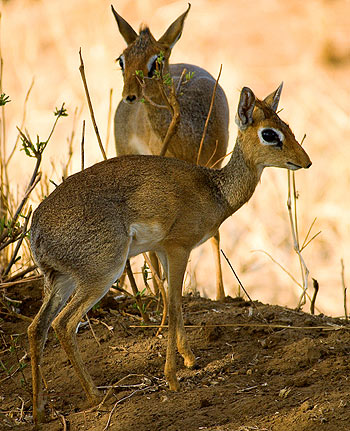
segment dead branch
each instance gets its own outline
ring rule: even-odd
[[[131,286],[135,300],[137,304],[137,306],[145,323],[148,323],[150,320],[147,313],[144,311],[143,304],[142,300],[135,281],[132,271],[129,258],[128,260],[127,258],[126,265],[126,269],[127,273]]]
[[[159,336],[163,325],[164,325],[168,312],[168,305],[167,296],[165,291],[163,282],[159,277],[152,264],[150,259],[149,258],[145,252],[143,256],[149,267],[158,284],[159,288],[160,289],[163,302],[163,313],[161,322],[161,326],[158,329],[156,336]]]
[[[341,274],[342,284],[343,290],[344,304],[345,320],[348,321],[347,302],[347,288],[345,284],[345,274],[344,262],[342,258],[341,261]]]
[[[84,170],[84,154],[85,136],[85,120],[83,120],[82,132],[81,145],[81,170]]]
[[[81,51],[81,47],[79,51],[80,60],[80,64],[79,69],[82,79],[86,95],[90,113],[91,118],[96,135],[101,152],[104,160],[108,159],[107,158],[102,142],[98,129],[95,117],[91,100],[89,93],[85,72],[84,64]]]
[[[293,245],[294,249],[298,256],[301,270],[302,279],[303,291],[300,297],[297,309],[299,309],[305,304],[306,300],[306,292],[308,288],[308,281],[309,271],[304,260],[300,250],[298,230],[297,213],[297,207],[296,202],[298,197],[297,194],[295,182],[295,174],[296,173],[292,172],[292,184],[291,179],[290,171],[288,169],[288,194],[287,205],[290,224],[293,241]],[[293,212],[292,205],[292,201],[294,205],[294,210]]]
[[[197,166],[199,163],[202,149],[208,126],[212,111],[214,103],[217,88],[219,79],[221,75],[222,69],[222,65],[221,63],[219,73],[215,83],[213,91],[210,105],[208,113],[203,132],[201,140],[197,157]]]
[[[314,293],[312,298],[311,301],[310,308],[310,312],[313,316],[315,313],[315,305],[316,299],[319,289],[319,284],[317,280],[313,278],[312,280],[313,280]]]

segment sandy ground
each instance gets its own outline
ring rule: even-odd
[[[136,428],[140,431],[193,431],[197,430],[238,431],[281,431],[349,431],[349,416],[350,326],[342,320],[309,314],[277,306],[270,306],[257,302],[253,305],[240,298],[227,298],[223,304],[190,295],[184,298],[184,317],[190,342],[197,360],[197,367],[193,370],[185,369],[178,355],[178,373],[181,383],[181,392],[175,393],[168,391],[163,375],[167,333],[157,339],[154,329],[142,328],[132,300],[125,298],[116,300],[110,295],[89,315],[94,335],[87,324],[79,330],[78,341],[84,361],[98,386],[116,385],[112,397],[97,411],[85,410],[85,398],[77,378],[54,334],[51,330],[44,353],[42,371],[47,384],[48,420],[42,430],[58,431],[63,429],[99,431],[106,430],[132,431]],[[0,381],[0,429],[30,430],[32,426],[30,388],[31,382],[26,333],[27,323],[6,315],[0,334],[2,341]],[[18,311],[32,318],[40,304],[40,288],[28,285],[12,290],[12,297],[25,298]],[[150,316],[159,322],[160,317],[150,303]]]

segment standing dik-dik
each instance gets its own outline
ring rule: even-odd
[[[148,27],[142,26],[139,35],[111,6],[120,31],[128,46],[119,58],[124,80],[123,99],[119,104],[114,118],[116,150],[118,156],[130,154],[147,154],[160,155],[164,139],[171,121],[171,115],[168,110],[159,108],[164,102],[156,79],[152,79],[157,71],[157,64],[161,52],[163,75],[170,73],[176,88],[184,68],[192,77],[183,87],[178,96],[180,108],[180,121],[170,142],[166,155],[190,162],[196,163],[202,136],[216,80],[206,70],[191,64],[169,64],[169,58],[173,47],[181,36],[185,20],[190,8],[190,4],[188,9],[172,23],[160,39],[156,41]],[[215,95],[215,99],[206,134],[200,154],[199,164],[204,166],[208,163],[220,169],[221,162],[226,153],[228,141],[229,107],[223,89],[218,85]],[[219,232],[213,234],[212,243],[216,268],[216,299],[223,300],[225,296],[222,278],[220,259]],[[157,105],[139,102],[144,95]],[[140,75],[144,77],[143,89],[140,80]]]
[[[245,87],[241,92],[236,119],[239,129],[237,140],[230,160],[226,166],[218,170],[206,168],[176,159],[157,156],[133,155],[114,158],[97,164],[68,178],[38,206],[33,216],[31,232],[31,244],[33,255],[44,276],[44,302],[28,329],[32,370],[33,398],[33,415],[36,422],[44,420],[44,406],[41,379],[40,362],[49,327],[52,323],[59,340],[72,364],[91,403],[97,403],[102,397],[84,366],[76,343],[76,328],[87,311],[103,297],[117,278],[122,274],[127,259],[142,252],[155,251],[159,256],[168,280],[169,324],[165,371],[165,375],[171,390],[179,389],[176,373],[176,347],[184,359],[185,366],[193,367],[195,359],[186,337],[181,308],[183,278],[191,250],[211,237],[223,222],[251,198],[265,166],[273,166],[295,170],[309,167],[312,163],[303,148],[299,145],[287,124],[282,121],[276,113],[281,87],[262,101],[258,100],[250,89]]]

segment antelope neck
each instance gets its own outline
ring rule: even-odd
[[[242,149],[242,144],[239,139],[237,139],[233,152],[229,161],[226,166],[217,171],[218,186],[226,200],[230,208],[230,216],[249,200],[253,194],[261,176],[262,170],[254,164],[247,160]]]

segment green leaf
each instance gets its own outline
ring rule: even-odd
[[[9,96],[8,96],[4,93],[3,92],[0,96],[0,106],[4,106],[5,104],[10,102]]]
[[[160,51],[159,55],[158,53],[157,62],[158,64],[162,64],[164,60],[164,52],[162,51]]]
[[[64,102],[59,110],[56,106],[55,112],[54,110],[54,115],[60,117],[66,117],[68,116],[68,112],[67,111],[65,107],[64,109]]]
[[[144,78],[144,74],[142,70],[136,70],[135,72],[136,76],[137,76],[142,79]]]

